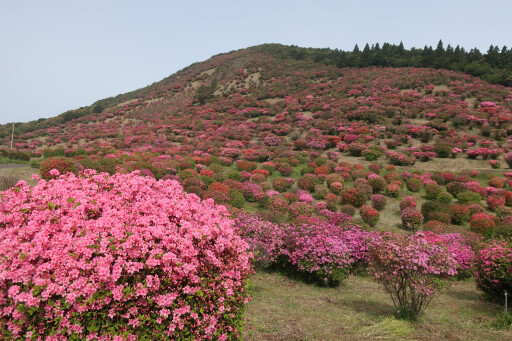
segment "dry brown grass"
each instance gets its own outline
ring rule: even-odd
[[[9,188],[16,184],[20,180],[24,180],[32,186],[36,185],[37,183],[32,177],[33,174],[39,174],[38,170],[30,167],[27,165],[26,167],[14,168],[0,168],[0,190],[4,190]],[[6,186],[11,183],[10,187],[4,188],[4,184]]]

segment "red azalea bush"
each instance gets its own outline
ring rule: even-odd
[[[400,203],[399,205],[400,211],[402,211],[407,208],[409,207],[416,208],[417,204],[414,197],[410,196],[406,196]]]
[[[451,204],[450,207],[451,222],[454,224],[458,224],[459,225],[463,223],[464,222],[469,221],[470,217],[470,210],[468,206],[467,205],[463,205]]]
[[[493,218],[485,213],[476,213],[471,216],[470,225],[471,231],[482,234],[483,236],[488,238],[492,236],[495,225]]]
[[[341,198],[341,203],[351,205],[355,207],[360,207],[365,203],[367,199],[364,193],[363,193],[359,190],[356,188],[351,187],[344,190],[343,190],[340,196]]]
[[[248,298],[243,288],[250,269],[246,243],[237,235],[225,209],[214,205],[211,200],[201,201],[196,195],[184,193],[176,181],[158,181],[149,177],[139,177],[137,173],[109,175],[87,171],[79,177],[71,175],[48,181],[41,180],[33,189],[22,183],[12,190],[4,192],[0,204],[0,254],[4,260],[0,266],[0,300],[3,312],[0,321],[0,332],[3,339],[37,336],[58,338],[116,339],[120,337],[155,339],[191,337],[201,339],[239,338],[243,307]]]
[[[495,241],[483,248],[479,250],[475,257],[473,268],[473,273],[478,288],[484,292],[486,296],[492,299],[502,301],[505,289],[510,293],[512,292],[512,244],[499,241]]]
[[[402,224],[403,228],[407,230],[414,231],[418,230],[421,225],[422,225],[423,221],[423,216],[419,210],[413,207],[406,207],[406,208],[402,210],[401,216]]]
[[[370,226],[375,226],[378,221],[380,217],[380,214],[378,210],[369,206],[365,205],[363,205],[360,210],[360,214],[363,221]]]
[[[502,195],[491,195],[489,196],[488,196],[486,201],[488,206],[491,211],[495,211],[499,208],[505,205],[506,201],[505,197]]]
[[[385,290],[390,294],[397,311],[397,317],[415,319],[427,306],[434,296],[440,293],[447,286],[447,280],[456,274],[458,265],[451,253],[441,246],[429,242],[423,238],[415,236],[404,236],[397,234],[386,233],[377,241],[371,241],[369,252],[370,265],[369,270],[377,281],[384,285]]]
[[[330,189],[334,194],[339,195],[340,195],[343,189],[343,184],[340,182],[335,181],[337,182],[332,182],[330,185]],[[511,203],[512,201],[512,196],[511,198]]]
[[[41,163],[40,168],[40,173],[42,178],[48,180],[56,177],[60,174],[65,174],[69,172],[75,172],[76,170],[71,160],[60,157],[52,157],[47,159],[46,159]],[[49,172],[53,169],[55,169],[59,172],[53,175]]]

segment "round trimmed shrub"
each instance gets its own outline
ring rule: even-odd
[[[453,201],[453,197],[450,193],[446,192],[442,191],[444,192],[439,193],[436,198],[435,200],[443,204],[449,205]]]
[[[482,290],[487,297],[494,300],[502,302],[504,295],[504,291],[512,292],[512,244],[494,240],[493,243],[478,251],[474,259],[473,272],[478,289]]]
[[[18,339],[33,335],[46,339],[51,335],[56,339],[88,339],[117,340],[125,337],[129,339],[236,339],[240,337],[243,307],[248,298],[243,288],[250,269],[247,245],[237,234],[225,208],[213,205],[212,200],[201,201],[195,194],[185,194],[177,181],[157,181],[150,177],[141,177],[135,173],[110,175],[87,170],[80,178],[70,174],[48,182],[43,180],[31,189],[26,185],[4,192],[0,209],[0,255],[3,260],[0,266],[0,306],[3,311],[0,321],[0,335],[2,339]]]
[[[420,191],[422,187],[422,181],[416,178],[409,178],[406,182],[407,189],[412,192],[418,192]]]
[[[478,203],[482,198],[482,196],[478,193],[471,191],[462,191],[456,195],[457,200],[462,204]]]
[[[355,215],[356,211],[355,207],[352,205],[349,204],[345,205],[341,205],[340,208],[340,212],[349,216],[352,217]]]
[[[409,207],[416,208],[417,204],[415,198],[411,196],[406,196],[400,203],[399,205],[400,211],[403,211],[404,209]]]
[[[314,210],[314,208],[309,204],[305,202],[295,202],[288,207],[288,211],[290,215],[291,218],[296,218],[300,216],[309,216],[313,214]]]
[[[494,231],[495,223],[492,217],[484,213],[476,213],[471,216],[470,223],[470,227],[473,232],[479,233],[483,235],[484,237],[488,238],[492,236]]]
[[[464,183],[456,181],[449,182],[446,186],[447,191],[455,197],[457,197],[458,194],[462,192],[467,191],[467,187]]]
[[[390,184],[386,186],[386,195],[390,197],[397,198],[400,196],[401,188],[396,184]]]
[[[344,204],[348,204],[358,208],[360,207],[366,202],[367,198],[365,194],[356,188],[350,187],[351,188],[346,188],[341,194],[341,202]]]
[[[326,199],[325,198],[326,196],[329,192],[328,188],[325,186],[321,185],[317,185],[314,190],[313,197],[318,200]]]
[[[311,174],[306,174],[298,179],[297,184],[297,186],[301,189],[311,192],[313,192],[315,188],[315,186],[319,184],[321,182],[320,181],[315,175]]]
[[[372,206],[376,209],[380,211],[384,209],[387,203],[387,201],[386,197],[380,194],[375,194],[371,196]]]
[[[469,221],[470,215],[470,211],[467,205],[460,205],[452,204],[454,205],[450,205],[450,209],[451,221],[454,224],[460,225],[464,222]]]
[[[378,210],[369,206],[365,205],[363,205],[360,210],[360,215],[363,221],[370,226],[375,226],[378,221],[380,217],[380,214]]]
[[[439,214],[446,214],[448,217],[448,223],[450,222],[449,209],[449,207],[437,201],[427,201],[423,203],[421,208],[421,212],[424,217],[425,222],[431,220],[437,220],[444,221],[446,220],[437,219],[435,218],[439,218]]]
[[[343,184],[340,182],[333,182],[332,184],[331,182],[330,188],[333,193],[337,195],[340,195],[343,189]]]
[[[368,180],[368,184],[372,187],[373,193],[378,193],[382,192],[385,188],[386,186],[386,182],[382,177],[378,176],[373,176]]]
[[[500,195],[490,195],[487,199],[486,201],[488,206],[491,211],[495,211],[499,208],[504,206],[506,202],[506,200],[504,196]]]
[[[426,199],[431,200],[432,200],[436,199],[438,195],[442,192],[443,188],[439,185],[434,183],[430,183],[425,186]]]
[[[408,207],[403,210],[402,211],[401,217],[402,223],[403,228],[410,231],[417,231],[422,224],[423,222],[423,216],[419,210],[415,208],[411,207]]]

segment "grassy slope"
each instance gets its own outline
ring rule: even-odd
[[[393,302],[380,286],[368,277],[350,276],[340,288],[321,288],[295,281],[279,274],[260,272],[253,276],[252,281],[253,300],[249,304],[246,314],[246,332],[245,339],[250,340],[389,340],[512,340],[512,331],[502,331],[492,330],[489,325],[496,313],[501,311],[502,307],[482,300],[473,280],[454,282],[454,286],[433,300],[426,313],[416,324],[393,318]]]

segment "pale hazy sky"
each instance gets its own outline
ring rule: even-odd
[[[375,0],[361,1],[292,1],[268,0],[248,1],[172,1],[92,0],[74,1],[0,0],[0,124],[15,121],[23,122],[57,115],[67,110],[89,105],[97,100],[134,90],[160,80],[192,63],[205,60],[213,55],[264,43],[278,43],[308,47],[325,47],[352,50],[356,42],[361,48],[366,43],[404,43],[406,48],[437,44],[440,38],[445,44],[460,45],[468,49],[476,47],[485,53],[491,45],[512,47],[511,0],[475,1],[471,0],[389,1]]]

